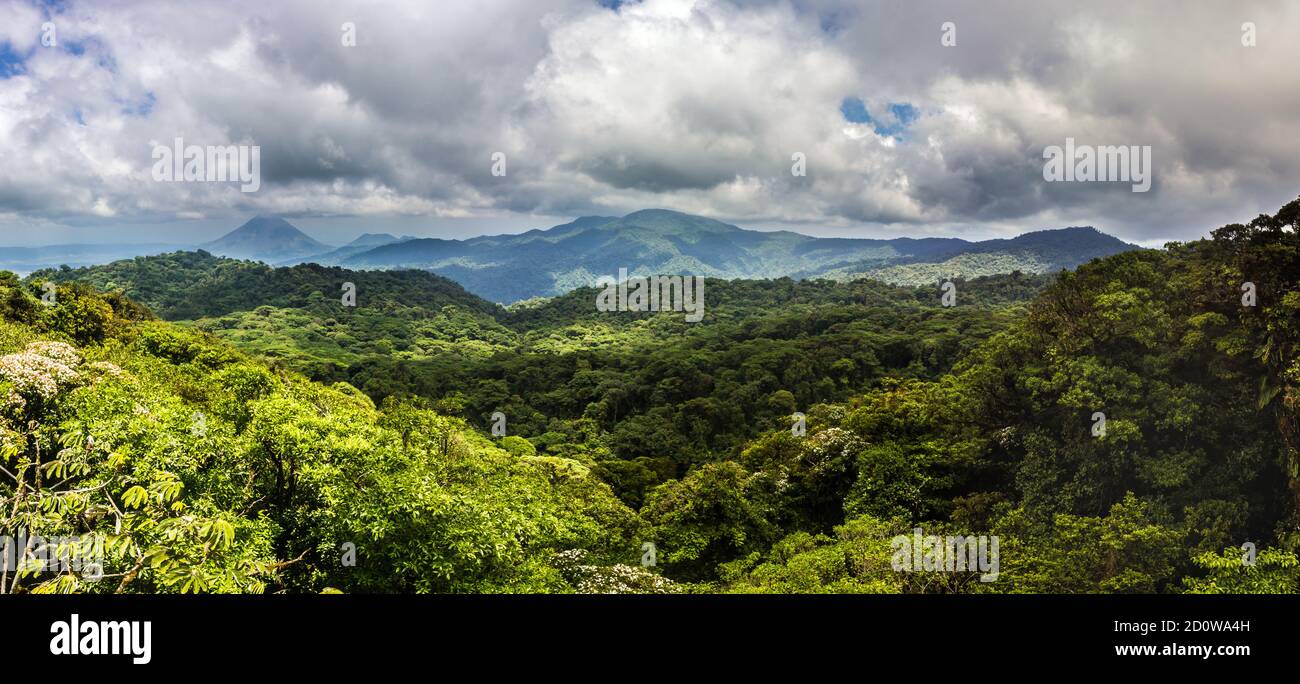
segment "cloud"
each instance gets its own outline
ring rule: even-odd
[[[906,233],[992,233],[1066,224],[1092,224],[1135,241],[1186,237],[1275,208],[1300,192],[1300,98],[1290,66],[1300,61],[1300,6],[1280,0],[1190,7],[1171,1],[1035,5],[1011,1],[870,4],[824,0],[779,1],[661,0],[627,3],[568,0],[340,2],[326,9],[309,0],[173,3],[72,1],[55,8],[14,2],[0,8],[0,212],[25,224],[172,221],[188,216],[238,217],[258,210],[305,215],[458,217],[509,214],[615,214],[646,207],[667,207],[743,222]],[[1088,144],[1152,145],[1156,179],[1150,193],[1135,194],[1118,185],[1043,182],[1041,150],[1070,137]],[[152,143],[177,138],[199,145],[256,144],[262,148],[262,189],[247,195],[228,183],[158,183],[149,176]],[[59,46],[40,45],[41,23],[57,25]],[[1241,23],[1258,26],[1258,46],[1241,46]],[[942,23],[955,23],[957,46],[940,45]],[[508,175],[491,175],[493,152],[506,153]],[[340,39],[344,22],[356,25],[357,46],[347,48]],[[795,153],[806,157],[807,175],[790,174]]]

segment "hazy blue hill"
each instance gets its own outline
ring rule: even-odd
[[[201,245],[202,249],[217,255],[243,259],[252,259],[270,263],[329,252],[333,247],[312,238],[282,218],[258,215],[230,233],[214,241]]]
[[[1031,251],[1035,256],[1070,269],[1096,258],[1130,250],[1135,247],[1092,227],[1070,227],[1053,230],[1041,230],[1023,234],[1014,238],[983,241],[966,251],[974,253]]]
[[[823,275],[844,280],[866,277],[901,285],[923,285],[950,278],[973,278],[1017,271],[1040,274],[1073,269],[1091,260],[1138,248],[1090,227],[1072,227],[1060,229],[1036,231],[1008,239],[997,239],[973,243],[951,251],[946,247],[925,256],[913,256],[894,263],[877,264],[865,263],[828,272]]]
[[[511,235],[481,236],[466,240],[467,243],[479,245],[516,244],[536,242],[553,243],[579,233],[619,220],[618,217],[587,216],[580,217],[569,223],[546,229],[533,229],[521,234]]]
[[[348,258],[382,246],[408,241],[415,239],[409,236],[398,237],[387,233],[367,233],[337,249],[321,254],[284,260],[276,265],[293,265],[299,263],[314,263],[322,265],[338,265]]]
[[[411,238],[408,237],[402,238],[386,233],[382,233],[376,234],[368,233],[360,236],[344,247],[367,247],[371,248]]]
[[[397,267],[431,262],[451,256],[465,255],[473,251],[460,241],[431,238],[420,238],[403,243],[387,245],[373,248],[347,259],[348,265],[363,267]]]
[[[466,240],[453,240],[434,238],[420,238],[376,247],[348,259],[345,265],[365,268],[386,267],[424,267],[449,260],[463,259],[468,263],[492,264],[500,255],[501,250],[511,250],[511,254],[524,256],[550,253],[557,243],[582,235],[588,230],[616,220],[608,217],[582,217],[570,223],[545,230],[537,229],[515,235],[482,236]],[[581,242],[567,242],[571,248]]]
[[[421,239],[383,245],[340,260],[341,265],[361,269],[413,268],[433,270],[464,285],[468,290],[493,301],[509,303],[539,296],[552,296],[596,283],[598,278],[616,276],[621,267],[634,275],[687,274],[726,279],[777,278],[781,277],[850,279],[866,276],[903,284],[931,282],[936,274],[956,269],[950,276],[974,277],[1016,271],[1038,273],[1055,271],[1134,247],[1089,228],[1040,231],[1012,239],[972,242],[954,238],[886,239],[818,238],[785,231],[751,231],[716,220],[667,210],[650,208],[620,218],[588,216],[554,228],[515,235],[484,236],[467,240]],[[920,263],[928,268],[907,268]]]

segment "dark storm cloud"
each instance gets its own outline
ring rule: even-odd
[[[475,216],[497,213],[619,213],[649,206],[670,207],[743,222],[891,226],[899,233],[981,224],[994,231],[1088,222],[1136,241],[1198,235],[1222,220],[1244,219],[1300,193],[1300,94],[1291,71],[1300,59],[1300,5],[1279,1],[1191,5],[1169,1],[1072,3],[653,0],[610,7],[588,0],[545,0],[366,3],[267,2],[87,2],[52,9],[14,2],[0,7],[0,37],[7,65],[0,76],[0,220],[70,217],[154,221],[262,210],[297,214]],[[148,176],[151,144],[179,137],[191,144],[256,144],[262,148],[262,190],[245,196],[228,185],[157,183]],[[1151,145],[1156,177],[1149,193],[1122,192],[1116,185],[1044,183],[1041,151],[1070,137],[1093,144]],[[39,25],[49,18],[59,26],[60,48],[39,46]],[[845,100],[859,101],[872,120],[849,120],[840,110]],[[899,102],[915,107],[915,120],[882,122]],[[1241,45],[1242,25],[1256,24],[1258,46]],[[492,154],[506,154],[508,175],[491,175]],[[945,21],[955,25],[956,46],[939,44]],[[790,174],[795,154],[806,158],[807,176]],[[355,25],[356,47],[340,41],[346,23]]]

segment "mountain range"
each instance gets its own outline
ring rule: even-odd
[[[212,254],[282,266],[309,263],[360,270],[420,269],[432,271],[455,281],[477,296],[503,304],[539,297],[555,296],[615,276],[624,268],[630,275],[679,274],[731,279],[780,278],[850,280],[866,277],[901,285],[931,284],[946,278],[968,278],[1014,272],[1049,273],[1137,247],[1087,226],[1035,231],[1013,238],[972,242],[956,238],[904,238],[886,239],[818,238],[788,231],[753,231],[712,219],[667,210],[649,209],[619,217],[587,216],[559,226],[510,235],[490,235],[458,240],[366,233],[340,248],[317,241],[281,217],[257,216],[219,239],[197,247]],[[32,269],[59,263],[32,259]],[[75,265],[105,262],[86,255]]]
[[[632,275],[687,274],[728,279],[789,277],[849,280],[866,276],[897,284],[920,285],[951,277],[973,277],[1011,272],[1044,273],[1075,267],[1092,259],[1138,248],[1087,226],[1028,233],[1015,238],[974,242],[954,238],[884,239],[819,238],[786,231],[756,232],[712,219],[664,210],[643,210],[621,217],[585,217],[550,229],[458,240],[425,238],[393,242],[323,263],[357,269],[419,268],[432,270],[462,284],[468,290],[493,301],[507,303],[539,296],[554,296],[617,274],[624,267]]]

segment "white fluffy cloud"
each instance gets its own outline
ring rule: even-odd
[[[188,217],[239,217],[256,210],[303,215],[460,217],[520,214],[572,215],[667,207],[753,224],[837,227],[849,232],[984,234],[1047,226],[1092,224],[1135,241],[1193,237],[1221,223],[1271,210],[1300,192],[1300,94],[1293,74],[1300,57],[1300,6],[1280,0],[1237,4],[956,2],[867,4],[837,1],[647,0],[610,9],[590,0],[343,2],[323,6],[308,0],[175,3],[75,0],[58,10],[18,2],[0,5],[0,196],[0,224],[178,221]],[[1152,145],[1155,162],[1155,187],[1142,195],[1114,185],[1043,183],[1041,151],[1069,137],[1091,144]],[[253,143],[262,148],[262,189],[247,195],[231,184],[159,183],[150,178],[152,144],[177,137],[195,145]],[[839,109],[846,98],[859,98],[877,124],[891,123],[888,104],[908,103],[919,116],[897,132],[846,119]],[[59,46],[40,45],[41,24],[57,25]],[[957,46],[940,46],[940,24],[956,24]],[[491,154],[507,153],[508,176],[491,175]],[[1241,46],[1241,23],[1257,25],[1258,46]],[[342,23],[356,24],[357,47],[342,46]],[[789,173],[795,152],[807,157],[807,177]]]

